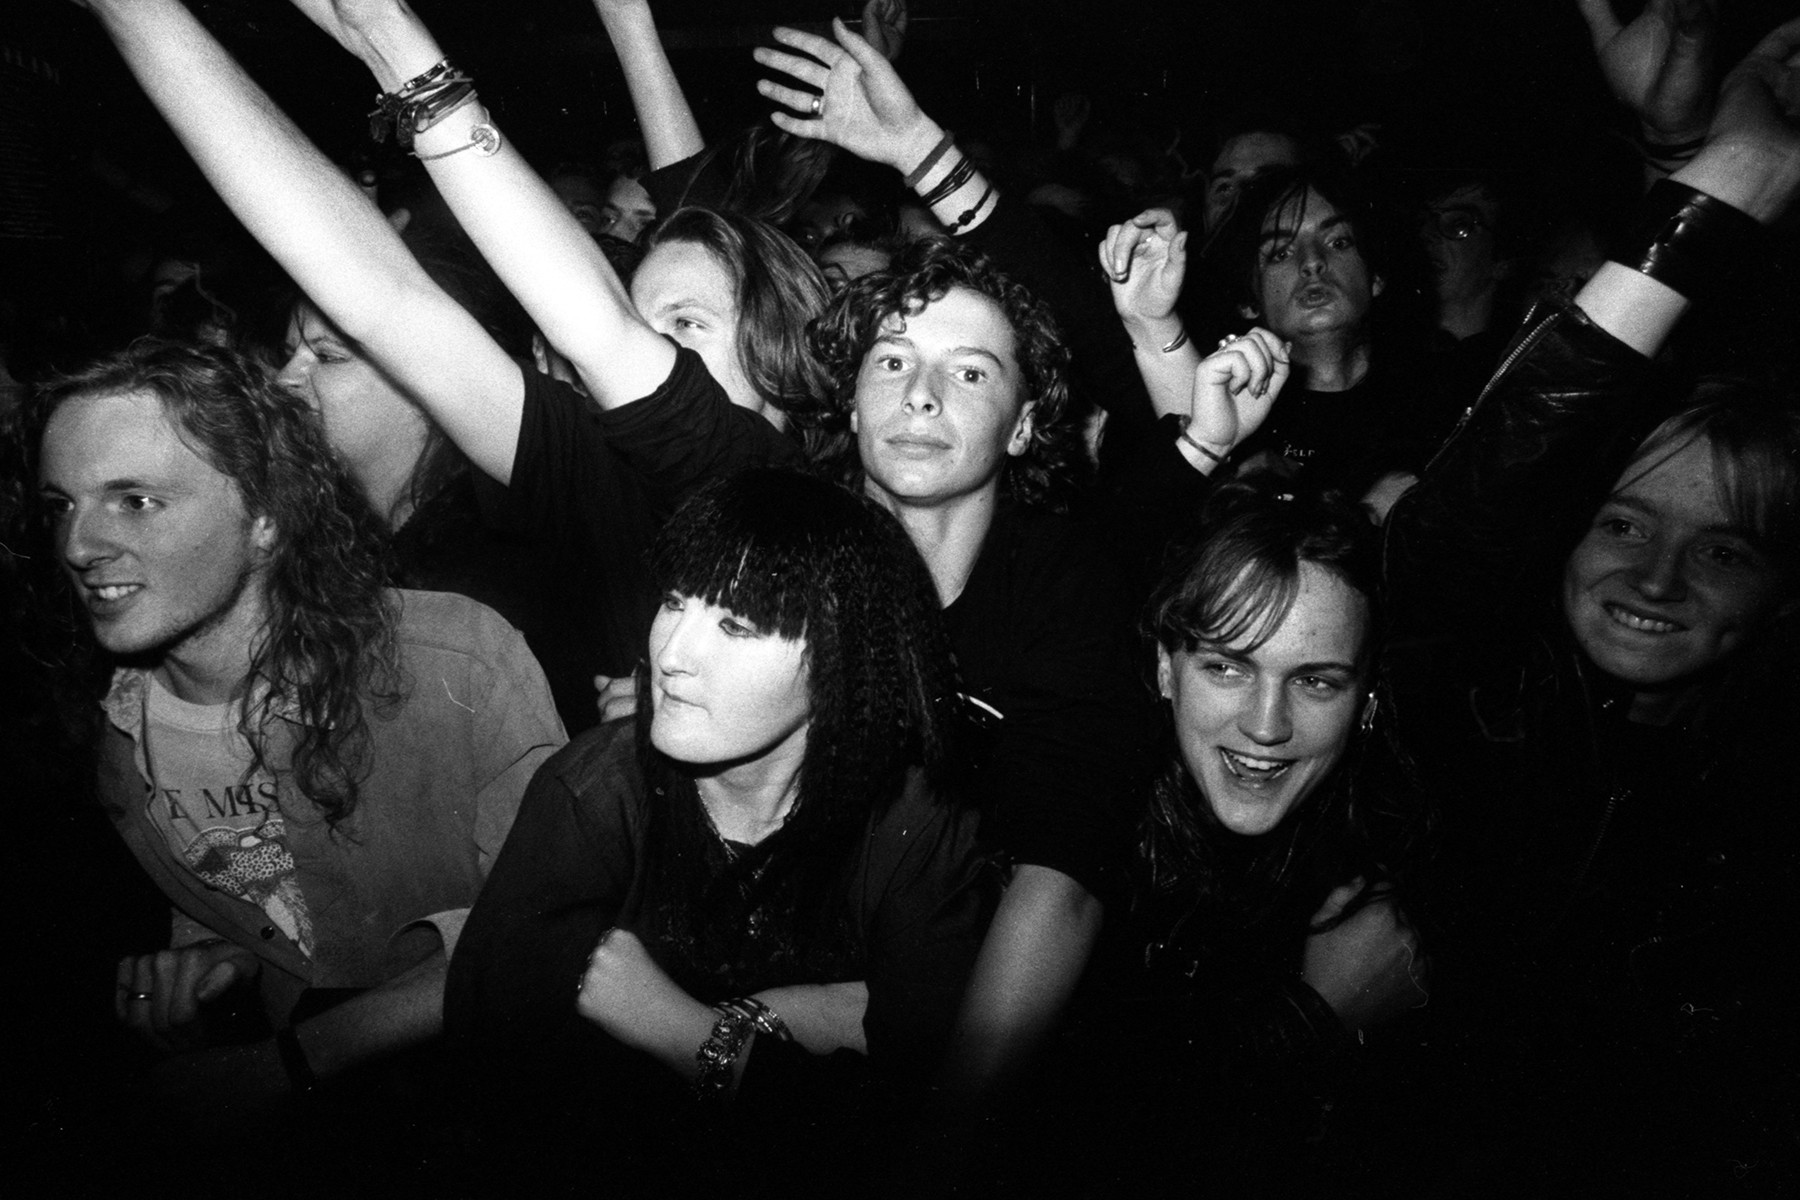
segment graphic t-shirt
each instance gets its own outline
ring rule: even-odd
[[[257,907],[310,958],[313,951],[313,934],[306,902],[296,879],[296,864],[287,845],[275,778],[266,770],[250,770],[254,755],[237,726],[237,705],[193,705],[170,694],[151,677],[148,691],[146,752],[151,782],[147,804],[151,822],[164,835],[173,853],[205,883]]]

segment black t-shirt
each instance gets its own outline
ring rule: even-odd
[[[627,675],[641,658],[655,602],[644,558],[659,528],[690,491],[710,478],[750,466],[798,464],[800,448],[761,416],[731,403],[694,352],[682,348],[669,377],[650,396],[608,412],[555,378],[526,370],[524,410],[511,480],[497,514],[508,526],[529,531],[550,556],[556,593],[551,658],[543,662],[565,722],[572,733],[597,722],[592,675]]]
[[[946,610],[946,620],[967,693],[990,717],[991,734],[975,775],[976,793],[985,805],[983,839],[1013,864],[1035,864],[1061,871],[1104,900],[1119,899],[1123,866],[1149,766],[1149,735],[1154,726],[1148,689],[1138,670],[1132,597],[1119,572],[1084,526],[1003,503],[963,592]]]
[[[1372,368],[1361,382],[1345,391],[1325,392],[1289,387],[1282,392],[1265,423],[1239,446],[1231,458],[1239,470],[1267,466],[1290,473],[1316,487],[1339,490],[1353,498],[1359,498],[1385,474],[1395,471],[1421,472],[1430,447],[1427,438],[1414,428],[1417,406],[1412,387],[1396,373]]]

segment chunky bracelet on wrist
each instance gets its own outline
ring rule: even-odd
[[[764,1003],[752,997],[741,997],[722,1002],[718,1007],[722,1009],[730,1009],[749,1019],[758,1033],[785,1042],[792,1042],[792,1035],[782,1018]]]
[[[1727,203],[1690,187],[1665,179],[1655,183],[1611,258],[1660,282],[1691,300],[1699,300],[1728,287],[1733,276],[1750,261],[1762,239],[1762,227],[1754,218]]]
[[[737,1058],[755,1028],[754,1019],[722,1003],[713,1007],[719,1015],[708,1036],[695,1053],[699,1071],[692,1085],[696,1098],[703,1101],[722,1101],[729,1093]]]
[[[401,85],[395,92],[378,94],[376,106],[368,115],[371,138],[379,143],[391,134],[402,147],[409,148],[415,135],[428,129],[449,113],[475,99],[473,80],[446,58],[427,71]]]
[[[933,207],[953,194],[972,179],[976,169],[974,163],[964,154],[958,160],[954,168],[936,185],[921,197],[921,201],[928,207]]]

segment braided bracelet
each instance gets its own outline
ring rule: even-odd
[[[947,225],[947,231],[953,235],[974,221],[981,208],[993,194],[993,189],[990,184],[971,207],[963,212],[955,221]]]

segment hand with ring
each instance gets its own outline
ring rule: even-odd
[[[116,975],[115,1012],[119,1020],[162,1049],[178,1052],[197,1048],[203,1041],[203,1006],[222,997],[238,982],[256,977],[261,967],[253,952],[227,941],[216,940],[121,960]]]

